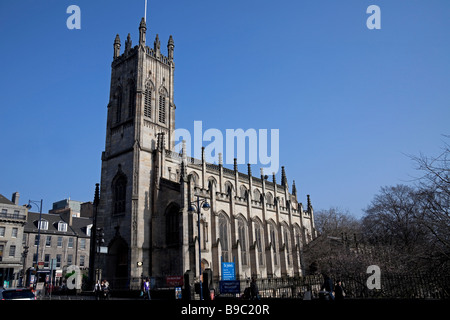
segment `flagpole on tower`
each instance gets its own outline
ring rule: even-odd
[[[144,20],[146,23],[147,9],[147,0],[145,0],[145,9]]]

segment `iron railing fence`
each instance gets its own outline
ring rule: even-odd
[[[381,289],[369,289],[367,285],[369,274],[353,274],[351,275],[331,275],[334,284],[340,279],[346,298],[375,298],[426,299],[450,299],[450,275],[418,274],[381,274]],[[308,291],[312,298],[318,298],[324,281],[322,275],[307,275],[309,276],[286,278],[257,279],[257,283],[259,294],[262,298],[303,298]],[[245,288],[250,286],[250,280],[241,280],[241,294],[244,292]],[[212,286],[216,292],[220,293],[218,282],[214,282]]]
[[[381,289],[368,289],[367,282],[370,274],[329,275],[334,284],[340,279],[346,298],[362,299],[367,298],[402,299],[450,299],[450,275],[426,274],[385,274],[381,273]],[[305,294],[313,299],[318,298],[323,282],[323,277],[320,275],[310,275],[299,277],[271,278],[259,279],[256,280],[259,292],[260,298],[294,298],[303,299]],[[116,279],[108,279],[110,285],[113,290],[130,288],[130,280],[126,278],[118,278]],[[175,288],[167,284],[164,277],[153,278],[153,285],[152,290],[170,290]],[[232,296],[238,296],[244,294],[245,289],[250,286],[250,279],[242,279],[240,282],[240,293]],[[216,295],[221,295],[219,281],[214,280],[209,284],[209,289],[214,289]],[[134,277],[131,281],[134,290],[140,287],[142,279]]]

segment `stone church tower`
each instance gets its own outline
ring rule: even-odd
[[[111,77],[110,96],[108,105],[105,150],[102,155],[102,163],[100,196],[97,224],[103,228],[109,251],[106,257],[100,257],[103,274],[110,278],[122,279],[139,278],[142,274],[149,275],[150,245],[151,241],[150,222],[154,181],[155,159],[155,150],[159,148],[170,147],[174,130],[175,118],[174,89],[174,42],[171,35],[167,44],[167,57],[161,53],[161,43],[157,34],[152,48],[146,45],[146,23],[143,17],[139,26],[139,44],[133,47],[129,33],[126,40],[124,51],[121,53],[121,41],[118,33],[114,42],[114,53],[111,68]],[[130,283],[120,285],[136,285]]]
[[[174,152],[175,107],[174,100],[174,42],[171,35],[167,41],[167,55],[162,55],[158,34],[151,48],[146,45],[146,23],[142,18],[139,28],[139,44],[133,47],[129,34],[122,53],[119,34],[115,39],[112,65],[110,95],[108,106],[105,148],[102,157],[100,196],[96,223],[103,231],[108,252],[96,254],[95,268],[101,270],[101,277],[107,279],[114,288],[140,289],[141,277],[153,277],[156,289],[168,285],[168,279],[184,277],[192,288],[200,273],[207,272],[209,281],[222,280],[221,262],[234,262],[236,279],[246,279],[251,276],[262,278],[299,276],[303,274],[302,246],[316,236],[312,204],[308,194],[306,209],[297,198],[297,188],[294,182],[290,193],[285,167],[281,167],[282,171],[280,185],[272,173],[272,182],[262,171],[259,177],[253,177],[250,164],[246,173],[238,172],[237,159],[234,159],[234,169],[225,168],[221,161],[217,164],[206,163],[203,148],[201,160],[187,157],[185,146],[180,153]],[[196,200],[208,202],[210,210],[201,214],[193,210]]]

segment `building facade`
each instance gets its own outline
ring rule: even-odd
[[[174,98],[174,39],[170,36],[167,45],[167,55],[161,54],[160,36],[156,35],[152,48],[146,45],[146,23],[142,18],[139,28],[139,43],[133,47],[129,33],[122,53],[120,36],[115,37],[111,76],[110,96],[107,111],[107,121],[105,149],[102,155],[102,165],[97,225],[103,229],[107,253],[98,255],[96,268],[102,269],[102,277],[107,279],[116,287],[139,289],[142,276],[150,276],[158,280],[168,276],[199,275],[200,269],[209,270],[214,280],[221,280],[221,262],[235,262],[236,278],[243,279],[253,276],[264,278],[301,275],[304,269],[301,252],[303,244],[315,236],[313,209],[308,195],[306,207],[298,201],[295,183],[289,188],[284,166],[279,184],[273,174],[270,180],[262,173],[257,177],[252,176],[250,164],[246,173],[238,172],[236,158],[233,170],[225,168],[222,163],[216,164],[206,163],[202,148],[202,160],[187,157],[185,146],[180,153],[174,151],[175,107]],[[206,201],[209,205],[209,211],[201,209]]]
[[[44,213],[28,212],[27,222],[24,229],[23,245],[28,248],[28,254],[24,266],[27,271],[27,284],[36,282],[44,282],[52,270],[56,285],[63,284],[63,277],[67,268],[72,265],[78,266],[82,272],[86,274],[89,267],[90,245],[90,240],[92,224],[92,219],[85,217],[78,217],[80,213],[74,212],[71,208],[67,207],[58,214],[52,213]],[[56,263],[51,266],[52,259]],[[36,262],[38,265],[36,270]]]
[[[27,208],[19,205],[19,193],[15,192],[12,197],[11,201],[2,195],[0,193],[0,287],[15,287],[20,284],[21,272],[23,268],[23,247],[22,242],[24,231],[24,227],[27,220]]]

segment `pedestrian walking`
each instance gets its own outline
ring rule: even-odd
[[[98,281],[97,279],[97,281],[94,287],[94,292],[95,298],[96,300],[100,300],[101,299],[102,291],[102,286],[99,279]]]
[[[256,278],[254,277],[253,276],[251,281],[250,288],[250,299],[253,300],[260,300],[258,287],[256,283]]]
[[[144,283],[143,287],[144,295],[144,299],[152,300],[151,299],[150,289],[151,285],[150,287],[150,281],[148,277],[147,277]]]
[[[331,279],[327,274],[323,273],[322,273],[324,280],[324,282],[321,288],[322,291],[323,289],[326,293],[329,299],[330,300],[334,300],[333,289],[333,283]]]
[[[105,278],[102,282],[101,286],[102,290],[102,298],[105,300],[109,300],[110,290],[109,283]]]

